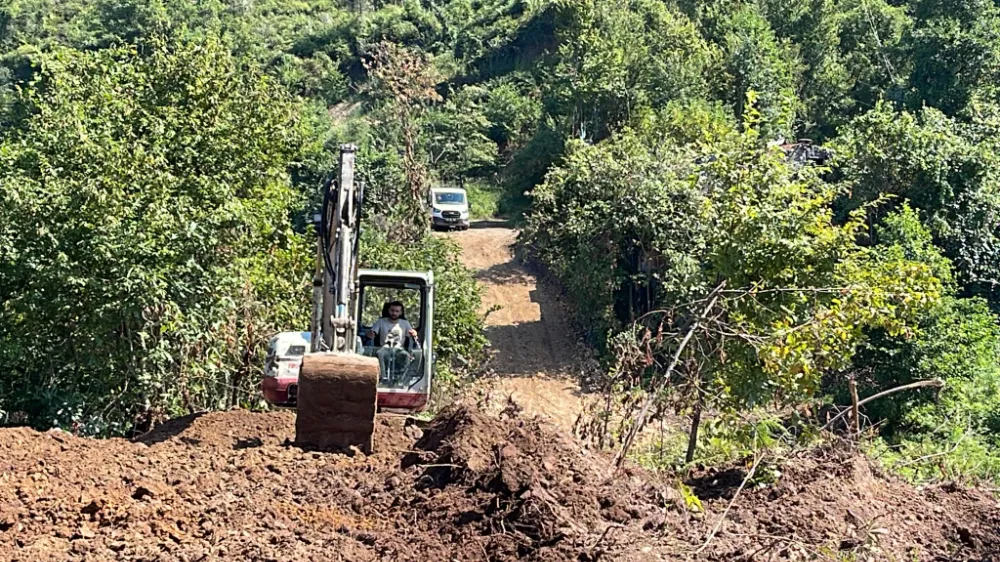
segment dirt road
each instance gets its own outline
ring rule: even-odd
[[[474,387],[474,391],[488,396],[487,403],[495,408],[503,407],[509,397],[528,413],[543,416],[561,428],[570,428],[582,408],[582,393],[580,383],[584,370],[592,368],[585,348],[576,337],[566,309],[560,300],[558,290],[541,282],[512,252],[518,233],[500,222],[474,223],[470,230],[447,235],[462,247],[464,265],[476,271],[476,279],[484,286],[483,313],[499,306],[488,314],[486,321],[492,356],[485,375]]]

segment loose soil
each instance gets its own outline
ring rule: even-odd
[[[506,306],[488,319],[495,351],[492,374],[474,386],[479,393],[496,396],[453,405],[424,425],[403,417],[378,416],[372,455],[311,452],[292,445],[295,428],[294,412],[215,412],[175,419],[134,440],[78,438],[56,430],[0,429],[0,561],[78,560],[177,561],[228,560],[281,561],[576,561],[787,560],[984,561],[1000,559],[1000,504],[988,493],[946,484],[919,489],[884,475],[850,448],[831,446],[762,466],[760,474],[781,474],[769,484],[755,481],[738,493],[751,462],[694,474],[685,482],[692,495],[682,496],[677,482],[633,466],[614,473],[607,456],[587,449],[565,429],[580,407],[579,370],[586,366],[556,295],[510,256],[511,230],[475,229],[455,235],[486,287],[488,303]],[[701,499],[702,509],[691,508],[695,496]]]
[[[718,534],[700,554],[695,552],[722,514],[743,477],[743,468],[701,475],[687,482],[702,499],[707,515],[689,511],[673,484],[633,466],[613,476],[606,456],[585,449],[565,433],[526,415],[484,413],[468,406],[452,406],[422,430],[402,417],[380,416],[372,456],[306,452],[288,444],[295,433],[293,413],[218,412],[175,420],[136,441],[83,439],[59,432],[8,429],[0,431],[0,559],[15,561],[80,560],[342,560],[346,561],[671,560],[995,560],[1000,554],[1000,508],[988,494],[946,485],[918,490],[875,473],[863,457],[828,449],[789,462],[777,484],[743,491]]]

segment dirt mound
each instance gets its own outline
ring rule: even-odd
[[[252,560],[320,560],[337,551],[341,560],[584,560],[602,551],[601,537],[611,524],[639,527],[643,516],[656,510],[642,481],[608,480],[607,464],[571,440],[541,428],[536,420],[502,419],[459,406],[443,413],[423,432],[403,418],[379,417],[375,454],[353,456],[304,451],[290,444],[295,417],[288,413],[222,412],[173,420],[138,441],[81,439],[60,432],[40,433],[28,430],[0,430],[0,560],[62,560],[68,553],[91,560],[194,560],[229,557]]]
[[[259,444],[280,444],[286,439],[294,439],[295,413],[292,411],[280,411],[264,413],[257,413],[244,410],[230,410],[232,411],[199,413],[170,420],[156,427],[151,431],[137,438],[136,442],[152,445],[171,440],[174,445],[181,444],[203,447],[223,447],[228,448],[260,442]]]
[[[706,514],[691,513],[671,486],[663,486],[654,475],[635,469],[611,477],[607,459],[538,421],[509,412],[503,418],[458,405],[443,412],[423,431],[402,417],[379,416],[374,454],[350,456],[304,451],[292,445],[294,414],[225,412],[174,420],[138,441],[81,439],[59,432],[40,433],[24,429],[0,430],[0,560],[328,560],[361,561],[494,560],[795,560],[816,559],[991,560],[998,555],[1000,515],[996,502],[985,494],[944,486],[920,491],[872,472],[864,458],[830,450],[789,461],[777,483],[741,493],[716,537],[696,556],[744,476],[740,470],[703,474],[688,482],[704,502]]]
[[[773,485],[750,491],[739,499],[711,551],[713,560],[749,560],[752,552],[758,559],[799,560],[813,559],[888,560],[948,560],[981,561],[1000,559],[1000,504],[986,493],[950,485],[939,485],[920,490],[874,470],[869,460],[849,450],[830,447],[813,451],[786,462],[780,480]],[[705,497],[714,497],[714,507],[718,508],[729,501],[743,479],[743,471],[725,472],[704,475],[690,482],[695,492]]]
[[[535,419],[493,419],[467,407],[454,407],[442,413],[415,445],[416,451],[404,457],[403,466],[421,468],[415,483],[417,489],[433,491],[434,501],[423,515],[437,521],[443,531],[466,540],[482,540],[482,547],[497,559],[576,560],[594,557],[599,536],[613,524],[634,524],[658,512],[655,490],[640,481],[610,477],[606,459],[590,455],[575,442],[541,427]]]
[[[80,560],[197,560],[201,559],[294,560],[326,559],[330,551],[342,552],[345,560],[375,560],[367,545],[331,530],[346,523],[361,528],[349,504],[361,501],[364,482],[397,469],[402,450],[412,444],[402,418],[382,417],[376,427],[382,448],[369,458],[307,453],[284,443],[294,435],[294,415],[286,412],[256,413],[234,411],[192,416],[168,423],[136,442],[121,439],[89,440],[57,432],[40,433],[24,429],[0,430],[0,560],[67,560],[67,555]]]

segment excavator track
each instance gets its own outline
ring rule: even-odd
[[[356,448],[366,454],[370,454],[374,448],[373,439],[377,402],[377,387],[379,375],[379,364],[376,358],[352,354],[326,352],[309,354],[303,357],[299,378],[296,424],[296,445],[308,449],[347,451]]]

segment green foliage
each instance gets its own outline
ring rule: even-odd
[[[733,295],[719,302],[727,322],[718,335],[698,336],[701,349],[726,349],[700,359],[699,375],[710,386],[702,388],[721,406],[745,408],[775,400],[794,403],[817,393],[822,373],[846,367],[864,336],[864,327],[881,328],[894,335],[907,335],[919,314],[938,299],[942,287],[930,266],[906,258],[901,252],[878,251],[856,244],[863,222],[855,216],[845,225],[835,224],[831,204],[840,192],[835,185],[822,181],[815,169],[794,167],[779,148],[761,145],[758,130],[751,122],[745,132],[725,135],[711,146],[713,158],[703,165],[695,163],[696,149],[673,142],[654,127],[642,135],[630,131],[595,146],[572,145],[564,165],[555,168],[534,192],[535,209],[529,220],[528,243],[562,281],[597,337],[637,320],[654,332],[653,341],[635,342],[655,358],[639,362],[640,370],[667,363],[680,338],[674,330],[699,309],[699,299],[722,280]]]
[[[707,420],[698,438],[703,442],[699,455],[700,461],[706,464],[726,464],[751,457],[760,450],[777,448],[782,437],[787,437],[779,420],[766,414],[750,422],[729,416],[725,416]]]
[[[759,5],[778,37],[791,40],[802,66],[803,73],[798,89],[803,108],[801,118],[803,130],[824,138],[834,135],[846,118],[872,108],[881,95],[901,99],[908,62],[902,51],[901,44],[911,25],[905,6],[892,5],[882,0],[851,0],[844,2],[829,0],[811,0],[807,2],[796,2],[785,0],[764,0]]]
[[[489,138],[497,144],[500,151],[509,154],[522,146],[536,130],[542,112],[541,93],[531,81],[530,77],[510,76],[488,82],[483,87],[486,93],[486,98],[483,103],[483,110],[490,124]]]
[[[702,198],[692,181],[694,153],[665,139],[648,144],[639,132],[626,131],[604,143],[591,146],[578,141],[570,142],[564,164],[551,170],[544,183],[532,191],[533,211],[529,218],[526,243],[564,284],[593,340],[600,344],[609,331],[653,308],[653,302],[645,295],[660,290],[671,294],[693,296],[704,288],[697,252],[705,243],[700,221]],[[655,258],[657,270],[642,272],[641,262]]]
[[[903,339],[875,330],[854,359],[853,369],[857,374],[859,394],[863,397],[882,390],[921,380],[939,379],[944,382],[944,388],[914,390],[881,399],[865,406],[866,415],[881,422],[886,443],[875,446],[886,465],[919,480],[939,476],[996,479],[1000,474],[996,454],[998,423],[997,412],[1000,408],[1000,366],[996,361],[1000,348],[1000,325],[985,301],[978,298],[963,299],[947,296],[920,318],[913,338]],[[930,265],[946,279],[950,276],[950,263],[933,244],[929,230],[921,224],[916,213],[904,204],[899,212],[889,215],[877,230],[878,248],[904,252],[907,257]],[[849,401],[845,388],[837,387],[840,403]]]
[[[309,311],[303,299],[310,272],[309,246],[283,225],[296,201],[287,172],[297,157],[304,132],[288,94],[239,62],[218,44],[157,43],[142,56],[129,47],[84,53],[60,48],[40,57],[40,74],[22,94],[33,113],[22,130],[7,131],[0,144],[0,293],[5,297],[0,316],[0,355],[10,374],[2,382],[4,409],[27,412],[34,426],[85,424],[88,432],[122,431],[137,411],[172,413],[248,402],[264,337],[284,326],[306,323]]]
[[[791,135],[793,121],[799,108],[795,90],[799,79],[799,62],[789,44],[778,39],[767,20],[750,4],[728,11],[732,7],[719,5],[729,13],[711,14],[716,20],[718,38],[724,50],[723,77],[718,96],[731,104],[738,119],[742,120],[748,112],[748,103],[753,103],[755,108],[763,117],[765,125],[764,132],[769,137],[780,136],[787,137]],[[756,99],[751,102],[747,96],[752,91],[757,94]]]
[[[837,155],[837,169],[850,193],[841,205],[846,209],[854,208],[887,195],[898,196],[873,209],[875,220],[904,201],[917,210],[936,243],[954,264],[958,280],[967,294],[984,296],[996,309],[998,300],[995,287],[1000,279],[1000,245],[997,238],[1000,196],[995,119],[985,120],[972,127],[947,117],[935,109],[927,108],[916,114],[894,111],[884,104],[852,121],[834,145]]]
[[[549,76],[545,102],[548,110],[565,116],[569,119],[572,135],[585,139],[602,139],[629,122],[633,115],[647,106],[660,106],[670,100],[703,95],[707,90],[705,75],[713,56],[692,24],[681,14],[673,12],[660,2],[641,0],[614,2],[590,0],[557,2],[557,21],[565,22],[557,34],[560,45],[552,68],[545,73]]]
[[[982,0],[917,0],[912,5],[914,20],[909,47],[913,61],[911,107],[930,105],[949,115],[954,115],[963,109],[977,92],[984,90],[995,96],[995,85],[1000,77],[1000,9],[993,2]]]
[[[942,380],[945,387],[910,390],[885,397],[863,407],[866,417],[879,425],[884,441],[872,445],[873,452],[889,468],[918,480],[940,477],[992,479],[998,477],[996,450],[997,412],[1000,407],[1000,369],[996,361],[1000,348],[1000,326],[984,300],[977,298],[957,298],[952,294],[954,285],[950,262],[934,244],[930,231],[921,221],[918,213],[904,203],[898,210],[887,215],[871,234],[874,250],[890,259],[904,259],[924,263],[943,281],[945,294],[918,317],[908,337],[879,328],[868,330],[848,370],[858,383],[860,398],[913,382],[931,379]],[[828,376],[827,388],[833,391],[835,403],[845,404],[851,401],[842,372]]]
[[[464,185],[468,198],[470,215],[472,219],[489,219],[499,217],[501,190],[499,186],[489,184],[479,181],[473,181]]]
[[[446,183],[451,183],[464,177],[483,175],[493,169],[497,156],[497,145],[488,136],[492,125],[483,109],[482,98],[488,94],[479,87],[466,87],[451,97],[443,104],[428,112],[423,130],[431,164],[439,178]]]
[[[315,54],[308,58],[301,58],[288,54],[281,55],[272,62],[273,71],[282,83],[288,85],[291,90],[300,96],[320,99],[328,105],[333,105],[347,97],[349,83],[346,77],[339,71],[337,63],[326,54],[321,52]]]
[[[934,482],[944,480],[963,482],[969,484],[990,484],[1000,481],[1000,455],[996,454],[1000,445],[994,435],[977,434],[959,422],[926,434],[914,434],[896,443],[889,441],[877,441],[871,444],[870,451],[887,469],[918,483]]]

